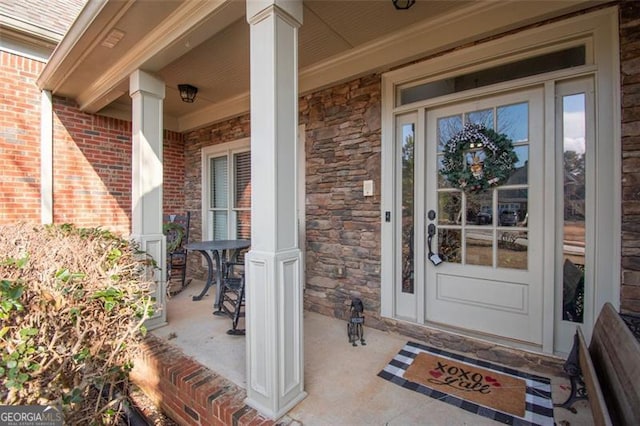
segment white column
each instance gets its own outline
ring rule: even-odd
[[[155,289],[158,308],[155,314],[146,324],[149,329],[166,324],[165,294],[166,248],[166,241],[162,231],[163,171],[163,101],[165,94],[165,86],[163,82],[141,70],[135,70],[130,77],[130,94],[132,101],[132,239],[139,243],[141,249],[151,255],[159,268],[154,271]]]
[[[302,258],[297,239],[297,125],[298,121],[297,48],[298,29],[302,21],[302,0],[247,0],[247,19],[250,24],[252,200],[252,247],[246,258],[247,301],[247,404],[273,419],[279,418],[306,396],[303,387],[303,337]]]
[[[40,167],[41,171],[41,194],[40,198],[41,210],[41,224],[49,224],[53,223],[53,116],[52,95],[50,91],[44,90],[41,93],[41,125],[40,136],[41,148],[40,159],[41,163]]]

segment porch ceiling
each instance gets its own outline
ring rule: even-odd
[[[179,131],[193,129],[249,110],[249,26],[245,19],[245,0],[209,0],[205,2],[175,1],[89,2],[54,53],[38,81],[41,88],[75,99],[84,111],[130,119],[130,101],[128,94],[128,75],[138,68],[154,74],[165,81],[167,90],[164,103],[165,127]],[[580,0],[518,1],[517,8],[510,2],[463,0],[420,0],[409,10],[395,11],[391,0],[304,0],[304,23],[299,32],[300,90],[304,92],[374,71],[380,71],[440,50],[544,19],[595,5],[602,1]],[[177,84],[188,83],[199,88],[195,104],[180,101]],[[492,19],[481,19],[472,26],[457,26],[448,24],[475,15],[480,16],[492,11]]]

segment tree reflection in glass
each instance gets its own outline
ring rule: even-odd
[[[585,95],[580,93],[563,97],[563,155],[564,185],[563,270],[563,320],[581,323],[584,317],[585,241],[585,222],[586,216],[585,207],[586,195],[585,191],[586,159]]]
[[[413,123],[402,125],[402,151],[401,155],[402,165],[402,292],[409,293],[414,293],[414,187],[414,181],[415,175],[414,168],[415,146],[415,127]]]

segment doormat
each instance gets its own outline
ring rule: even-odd
[[[378,375],[383,378],[403,387],[443,401],[470,412],[510,425],[554,425],[550,379],[522,372],[514,369],[479,360],[412,342],[408,342],[404,347]]]

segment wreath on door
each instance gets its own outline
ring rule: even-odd
[[[512,142],[506,135],[497,133],[493,130],[474,123],[467,123],[462,130],[447,141],[444,147],[444,159],[440,173],[453,187],[458,188],[468,193],[477,193],[498,185],[504,184],[513,173],[517,159]]]

